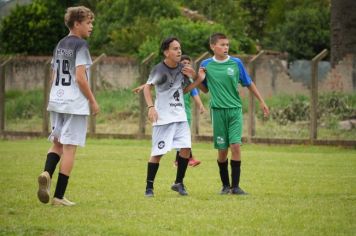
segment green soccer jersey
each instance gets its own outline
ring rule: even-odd
[[[187,116],[187,121],[188,119],[189,126],[191,126],[192,115],[191,108],[191,97],[198,96],[199,94],[198,90],[195,88],[188,93],[184,94],[185,111]]]
[[[202,62],[200,66],[206,69],[206,78],[202,83],[209,89],[211,96],[211,100],[210,104],[211,108],[241,108],[242,106],[241,99],[238,90],[238,83],[240,83],[244,86],[248,86],[252,83],[251,79],[247,73],[240,59],[229,56],[226,60],[222,61],[217,61],[214,57],[207,59]]]

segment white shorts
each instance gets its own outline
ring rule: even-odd
[[[60,113],[50,111],[51,129],[52,131],[48,138],[49,140],[53,142],[54,138],[57,138],[58,142],[62,144],[67,144],[74,145],[85,146],[87,126],[87,115],[79,115]]]
[[[177,148],[191,148],[191,135],[189,125],[187,121],[183,122],[177,122],[164,125],[153,126],[152,135],[152,147],[151,156],[163,155],[172,149]]]

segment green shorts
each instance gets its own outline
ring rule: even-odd
[[[242,144],[241,140],[243,127],[243,119],[242,108],[225,108],[221,109],[215,108],[211,108],[211,116],[213,128],[214,147],[217,149],[227,149],[230,144],[237,144],[235,143]]]

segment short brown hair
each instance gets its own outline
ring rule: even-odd
[[[181,59],[180,61],[187,60],[191,62],[192,62],[192,59],[187,55],[183,55],[182,54]]]
[[[89,19],[93,20],[94,18],[94,14],[89,8],[82,6],[77,6],[75,7],[71,7],[67,8],[64,18],[65,24],[69,29],[72,29],[75,21],[80,22],[85,21],[83,20]]]
[[[227,36],[225,34],[221,33],[215,33],[211,35],[210,38],[210,44],[216,44],[219,39],[227,39]]]

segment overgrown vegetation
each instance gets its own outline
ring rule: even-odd
[[[309,122],[309,97],[300,95],[296,96],[283,95],[279,95],[270,98],[266,101],[270,108],[271,114],[268,120],[264,120],[257,103],[256,104],[257,118],[257,136],[269,137],[308,138]],[[139,105],[138,95],[133,94],[130,89],[123,89],[115,91],[99,91],[96,96],[101,108],[101,112],[96,119],[98,132],[105,133],[136,133],[138,129]],[[343,120],[352,119],[356,119],[356,94],[327,93],[319,96],[318,115],[319,119],[318,122],[320,130],[320,138],[331,138],[352,139],[356,138],[354,129],[349,131],[341,130],[338,123]],[[6,126],[11,128],[10,129],[40,131],[41,126],[43,99],[43,92],[39,90],[22,92],[16,91],[8,91],[6,94]],[[200,133],[204,135],[212,135],[209,111],[208,111],[200,117]],[[243,110],[246,120],[248,109],[248,100],[243,98]],[[209,95],[200,95],[207,109],[209,106]],[[150,128],[149,122],[146,129]],[[247,125],[243,126],[246,130]]]
[[[34,0],[31,4],[16,7],[9,16],[3,18],[0,24],[0,54],[12,54],[17,53],[35,55],[51,55],[54,47],[60,38],[64,37],[68,32],[63,22],[63,15],[67,6],[83,5],[88,6],[95,12],[94,30],[89,42],[92,54],[125,55],[143,58],[152,52],[156,52],[161,40],[173,34],[182,40],[182,46],[186,53],[192,55],[198,55],[209,49],[207,43],[209,35],[215,31],[225,32],[231,38],[231,52],[254,54],[261,48],[288,52],[291,59],[309,59],[325,48],[329,49],[330,23],[330,0],[322,0],[318,1],[310,0],[243,0],[239,1],[223,0],[216,1],[186,0],[138,0],[134,1],[120,0],[73,0],[69,1],[51,0]],[[188,14],[183,13],[183,7],[193,10]]]
[[[318,99],[318,106],[317,115],[320,123],[325,123],[327,127],[331,127],[335,120],[356,119],[356,94],[345,94],[339,93],[333,92],[335,93],[329,93],[321,94]],[[304,96],[300,95],[296,96],[288,96],[279,96],[271,98],[267,102],[271,108],[271,119],[275,121],[280,125],[287,125],[294,122],[301,121],[309,121],[310,108],[310,104],[309,97]],[[259,112],[259,117],[263,116]]]

